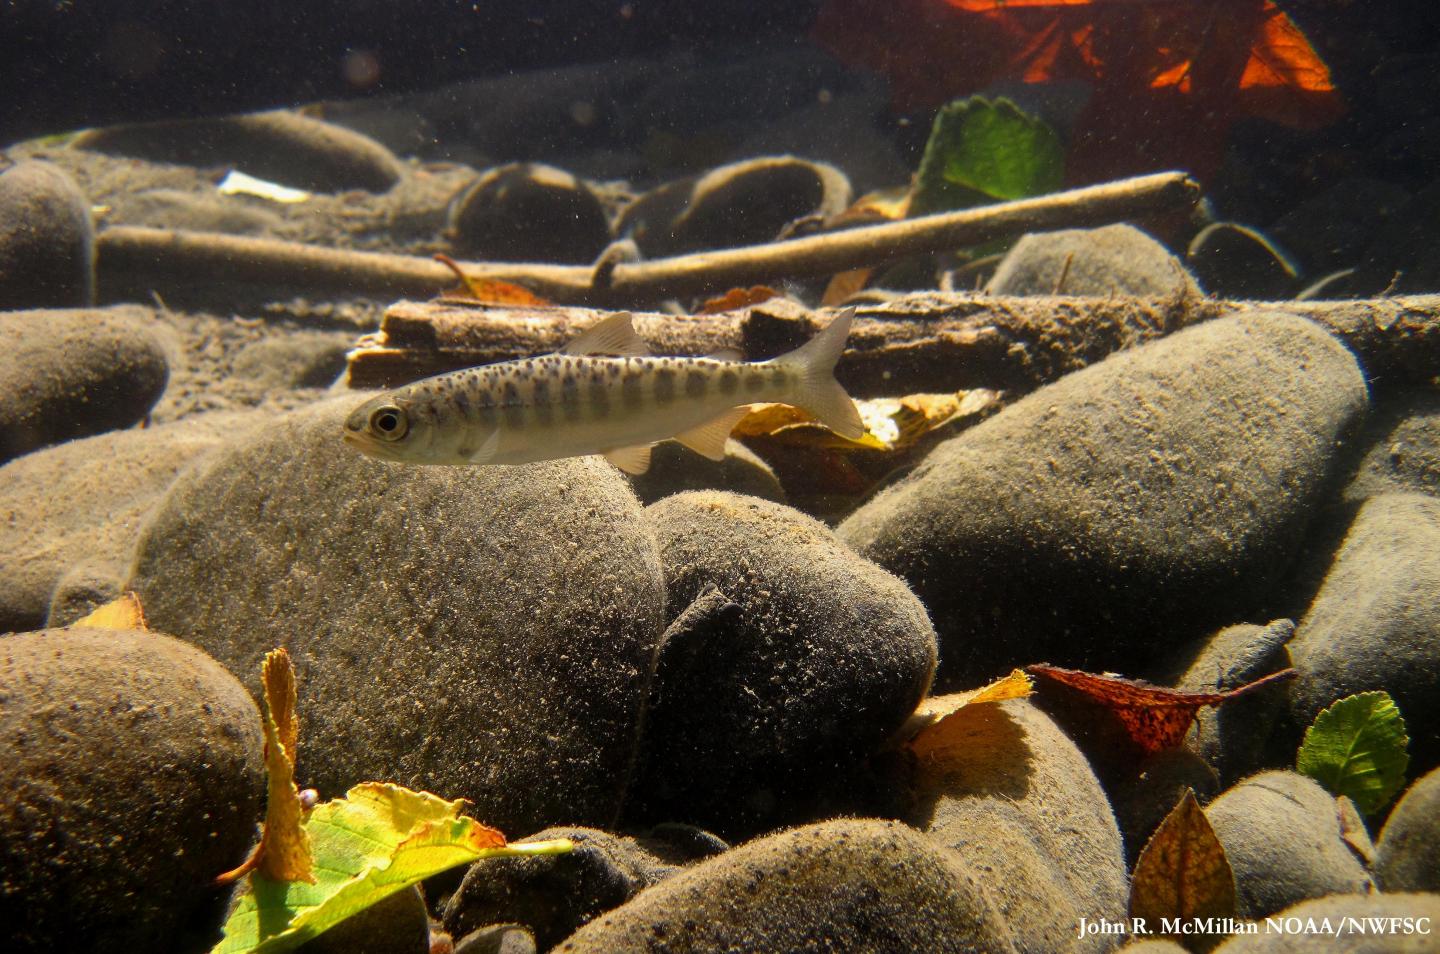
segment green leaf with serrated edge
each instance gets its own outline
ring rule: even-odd
[[[464,800],[446,801],[434,795],[384,783],[364,783],[349,790],[345,797],[316,806],[303,825],[311,840],[316,883],[273,881],[253,873],[226,922],[224,938],[211,954],[285,951],[295,947],[400,890],[447,869],[487,857],[564,853],[574,848],[568,839],[524,844],[506,844],[500,833],[460,813]]]
[[[1003,98],[992,101],[977,96],[949,103],[938,112],[919,169],[909,214],[915,215],[954,210],[1001,200],[1019,199],[1055,191],[1063,184],[1064,152],[1060,138],[1048,124],[1021,111],[1013,102]]]
[[[1333,794],[1348,796],[1363,813],[1372,815],[1390,801],[1403,785],[1409,759],[1406,726],[1391,696],[1385,691],[1372,691],[1350,696],[1339,700],[1320,713],[1307,731],[1297,756],[1296,770],[1315,779]]]

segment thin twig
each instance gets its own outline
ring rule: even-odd
[[[556,302],[602,306],[641,306],[670,298],[712,293],[785,279],[825,276],[856,268],[875,267],[907,256],[943,251],[1034,231],[1092,226],[1187,209],[1199,198],[1199,187],[1182,173],[1161,173],[1034,198],[747,247],[706,252],[635,263],[620,262],[597,284],[595,266],[510,263],[460,263],[471,278],[514,282]],[[99,235],[99,267],[102,283],[153,281],[168,275],[180,280],[236,281],[292,291],[318,289],[391,297],[432,295],[453,278],[445,266],[427,258],[336,249],[263,238],[115,225]]]

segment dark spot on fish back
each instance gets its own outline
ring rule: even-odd
[[[763,390],[766,385],[766,379],[765,374],[761,371],[753,370],[746,373],[745,387],[747,392],[753,393],[757,393]]]
[[[642,406],[643,402],[642,382],[643,376],[638,367],[630,367],[628,362],[621,384],[623,401],[628,407],[635,408]]]
[[[739,388],[739,376],[737,372],[730,369],[723,370],[719,377],[719,387],[721,392],[725,394],[732,394]]]
[[[654,372],[654,396],[657,403],[664,404],[671,403],[675,397],[675,380],[676,372],[672,367],[662,366]]]
[[[685,385],[686,395],[691,398],[698,398],[704,396],[709,388],[706,373],[699,369],[691,369],[687,374]]]

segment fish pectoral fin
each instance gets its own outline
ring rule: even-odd
[[[674,440],[709,459],[719,461],[725,457],[726,444],[734,427],[749,411],[749,406],[741,406],[726,411],[717,417],[698,426],[675,435]]]
[[[468,459],[472,464],[481,464],[488,463],[495,455],[498,449],[500,430],[497,426],[475,452],[469,454]]]
[[[645,356],[651,353],[648,347],[635,331],[632,324],[632,315],[628,312],[617,312],[582,332],[560,349],[561,353],[571,355],[586,355]]]
[[[634,475],[644,474],[650,468],[652,444],[646,444],[617,448],[604,452],[603,456],[612,464],[626,473]]]

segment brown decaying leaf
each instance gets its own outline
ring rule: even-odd
[[[696,314],[714,314],[747,308],[780,296],[779,292],[767,286],[757,285],[749,288],[732,288],[723,295],[706,300]]]
[[[1015,669],[1008,675],[978,689],[926,698],[917,709],[916,716],[922,721],[919,729],[904,745],[921,763],[944,759],[946,751],[963,742],[965,738],[966,709],[984,704],[1030,696],[1032,689],[1032,680],[1023,670]]]
[[[550,301],[517,284],[497,280],[472,278],[466,275],[460,265],[447,255],[437,253],[433,257],[455,273],[461,284],[441,293],[440,299],[456,299],[488,305],[503,306],[543,306],[552,305]]]
[[[1294,677],[1295,669],[1285,669],[1228,691],[1204,693],[1183,691],[1116,676],[1100,675],[1042,664],[1026,666],[1028,672],[1073,688],[1112,713],[1119,721],[1132,741],[1146,755],[1180,746],[1199,707],[1218,705],[1274,682]]]
[[[838,307],[865,288],[875,269],[861,268],[841,272],[833,275],[827,284],[821,299],[821,305],[827,307]]]
[[[1130,917],[1145,919],[1148,930],[1158,933],[1166,917],[1189,925],[1194,919],[1234,917],[1236,897],[1234,876],[1223,847],[1191,790],[1187,790],[1180,801],[1153,833],[1137,860],[1131,882]],[[1173,938],[1190,950],[1209,950],[1225,935],[1187,934]]]
[[[267,811],[259,844],[239,867],[217,876],[216,884],[228,884],[251,872],[274,881],[296,881],[315,882],[309,837],[301,825],[307,809],[293,778],[298,741],[297,694],[293,668],[287,650],[280,648],[268,653],[261,667],[267,713],[263,721],[267,778]]]
[[[116,599],[97,608],[71,625],[80,627],[148,630],[139,596],[131,590]]]

